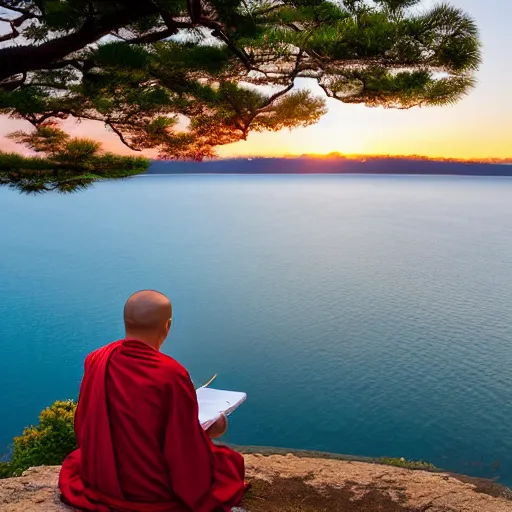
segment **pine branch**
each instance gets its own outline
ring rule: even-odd
[[[106,15],[97,19],[91,17],[86,20],[80,29],[72,33],[39,45],[15,46],[0,49],[0,60],[3,64],[0,68],[0,83],[11,76],[26,71],[33,71],[46,68],[55,62],[80,49],[119,28],[138,20],[145,15],[154,14],[154,10],[144,10],[145,3],[137,9],[127,9]]]
[[[303,50],[300,50],[296,58],[295,66],[290,76],[291,81],[289,85],[285,88],[277,92],[273,95],[269,97],[266,101],[257,111],[257,113],[263,112],[267,108],[271,105],[279,98],[286,94],[294,87],[294,83],[295,79],[299,73],[300,69],[300,62],[304,53]]]
[[[44,69],[60,69],[64,68],[68,66],[72,66],[78,70],[83,72],[86,62],[93,62],[89,60],[69,59],[63,59],[56,62],[50,64]]]
[[[22,75],[20,79],[8,81],[0,85],[1,89],[6,92],[10,92],[15,90],[19,87],[24,84],[27,78],[27,73],[25,72],[20,75]]]
[[[131,39],[123,39],[126,43],[131,44],[144,44],[149,43],[156,42],[171,36],[177,34],[180,29],[188,29],[195,28],[196,24],[184,22],[179,22],[174,20],[167,15],[166,28],[162,30],[150,33]]]
[[[134,146],[126,139],[121,131],[115,127],[114,123],[110,121],[105,121],[105,125],[109,127],[119,138],[122,143],[131,150],[140,152],[142,150],[141,149],[135,146]]]
[[[193,23],[199,23],[202,17],[202,11],[201,0],[187,0],[187,8],[190,18]]]
[[[257,16],[265,16],[281,9],[287,5],[283,3],[280,3],[260,10],[255,11],[253,14]]]
[[[173,28],[166,28],[166,29],[159,31],[147,34],[136,38],[130,39],[126,39],[122,38],[126,43],[131,44],[145,44],[159,41],[165,38],[175,35],[177,31]]]
[[[233,54],[238,57],[241,62],[248,71],[255,70],[250,58],[244,50],[238,47],[224,31],[224,28],[222,24],[216,21],[206,18],[200,19],[200,25],[212,29],[211,35],[215,37],[226,44]]]

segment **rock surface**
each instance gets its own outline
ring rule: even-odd
[[[266,455],[246,455],[247,476],[253,485],[243,506],[250,512],[321,512],[341,511],[396,512],[512,512],[512,502],[506,489],[483,481],[479,481],[444,473],[432,473],[367,463],[302,457],[291,455]],[[29,469],[21,478],[0,480],[0,511],[5,512],[70,512],[69,508],[60,503],[57,487],[59,467],[41,467]]]

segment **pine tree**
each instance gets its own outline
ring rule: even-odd
[[[326,111],[324,98],[294,88],[295,79],[304,77],[316,80],[327,96],[348,103],[394,108],[454,104],[474,86],[474,73],[480,62],[480,44],[474,20],[461,10],[444,3],[427,10],[419,0],[0,0],[0,23],[4,28],[0,46],[0,113],[28,120],[37,129],[69,116],[101,121],[133,150],[156,149],[163,158],[200,160],[215,155],[215,147],[245,139],[250,131],[270,131],[314,124]]]

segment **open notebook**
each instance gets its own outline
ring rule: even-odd
[[[240,405],[246,400],[247,395],[243,392],[227,391],[214,389],[206,387],[202,387],[196,390],[199,407],[199,419],[202,426],[205,430],[215,423],[222,413],[229,415]]]

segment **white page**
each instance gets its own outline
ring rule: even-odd
[[[247,395],[242,392],[219,390],[205,387],[196,390],[199,407],[199,420],[203,428],[206,430],[220,417],[222,413],[228,415],[246,400]]]

